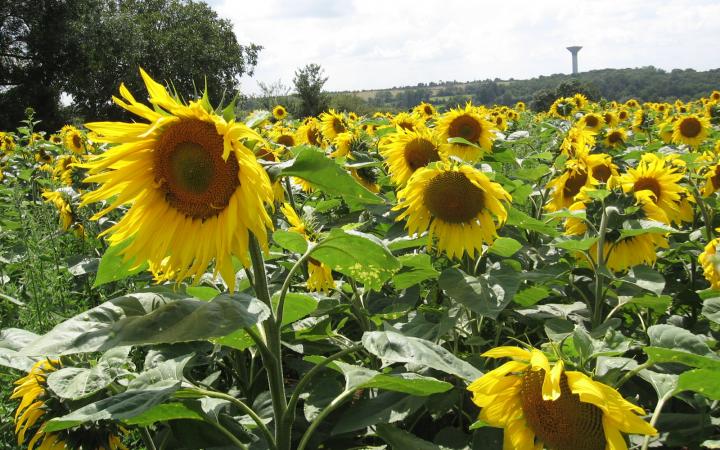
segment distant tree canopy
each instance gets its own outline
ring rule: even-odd
[[[678,98],[685,101],[707,95],[715,89],[720,89],[720,69],[699,72],[691,69],[682,70],[678,69],[669,72],[651,66],[634,69],[607,69],[584,72],[577,75],[558,74],[523,80],[481,80],[464,83],[452,82],[431,82],[400,88],[376,91],[368,100],[369,104],[378,109],[403,110],[414,106],[419,98],[441,107],[449,108],[461,105],[470,100],[474,103],[487,105],[498,104],[512,105],[518,101],[532,102],[543,110],[545,105],[549,106],[557,97],[569,95],[580,92],[591,98],[624,101],[630,98],[635,98],[640,101],[673,101]]]
[[[301,117],[314,116],[320,113],[327,108],[328,102],[327,96],[322,89],[328,78],[324,76],[324,71],[320,65],[316,64],[309,64],[297,70],[293,82],[300,101],[297,115]]]
[[[142,67],[156,79],[171,81],[178,94],[186,98],[202,91],[206,85],[211,97],[217,101],[224,94],[231,97],[235,94],[241,74],[252,74],[261,47],[254,44],[243,46],[238,43],[230,22],[220,18],[206,3],[190,0],[18,0],[0,5],[0,129],[13,128],[22,117],[25,107],[32,106],[46,129],[56,129],[65,119],[59,109],[60,93],[71,94],[76,114],[88,120],[114,118],[123,114],[111,101],[111,96],[116,95],[120,82],[124,82],[131,91],[139,93],[143,90],[138,68]]]

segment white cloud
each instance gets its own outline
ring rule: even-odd
[[[709,0],[628,0],[612,2],[556,0],[534,1],[507,0],[492,2],[453,0],[268,0],[249,4],[235,0],[213,0],[212,4],[221,16],[232,20],[240,43],[253,42],[264,46],[254,77],[243,79],[243,90],[257,93],[257,81],[271,82],[279,79],[291,86],[294,71],[308,63],[317,63],[323,66],[329,79],[326,88],[330,90],[365,89],[406,85],[439,80],[468,80],[490,78],[526,78],[570,71],[570,55],[564,48],[569,45],[583,45],[579,57],[580,71],[612,67],[619,68],[652,65],[666,69],[689,68],[704,70],[716,67],[714,52],[720,37],[720,27],[714,26],[714,18],[720,17],[720,2]]]

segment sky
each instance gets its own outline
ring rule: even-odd
[[[240,44],[252,42],[263,46],[254,76],[242,78],[242,92],[259,93],[258,82],[271,83],[279,81],[291,88],[295,70],[309,63],[320,64],[329,78],[324,88],[331,91],[385,88],[437,81],[468,81],[480,79],[522,79],[571,71],[571,55],[565,48],[571,45],[583,45],[579,55],[579,70],[652,66],[668,70],[676,68],[702,70],[720,67],[718,57],[720,0],[624,0],[620,1],[500,0],[493,2],[482,0],[267,0],[250,2],[241,0],[207,0],[220,16],[232,21]]]

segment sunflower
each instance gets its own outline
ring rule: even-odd
[[[49,140],[52,144],[59,145],[63,143],[63,139],[61,135],[57,134],[52,134]]]
[[[406,227],[410,235],[429,230],[429,245],[432,245],[434,235],[438,238],[437,248],[453,259],[460,259],[466,251],[472,257],[482,250],[482,243],[491,244],[497,235],[497,227],[502,225],[507,219],[507,211],[504,203],[511,201],[511,197],[500,184],[491,181],[483,173],[471,166],[452,162],[439,162],[419,169],[409,179],[406,186],[397,193],[398,203],[394,210],[404,210],[396,220],[408,219]]]
[[[680,221],[686,214],[683,198],[688,198],[687,190],[678,183],[684,177],[681,170],[678,166],[673,166],[667,158],[651,154],[644,154],[641,160],[636,168],[628,168],[626,173],[612,179],[612,185],[620,185],[625,193],[633,193],[638,201],[648,198],[653,202],[642,202],[647,213],[651,205],[656,205],[663,213],[654,219],[667,224]]]
[[[347,124],[345,119],[341,113],[338,113],[331,109],[327,112],[325,112],[320,115],[321,126],[320,126],[322,134],[326,140],[331,141],[339,134],[347,131]]]
[[[676,144],[685,144],[696,149],[704,141],[707,136],[710,125],[709,121],[706,117],[695,114],[690,114],[679,118],[674,124],[673,127],[672,142]]]
[[[591,148],[595,145],[595,136],[593,132],[581,126],[575,126],[570,128],[560,147],[560,152],[570,158],[580,158],[589,153]]]
[[[73,127],[67,129],[63,135],[63,142],[66,148],[70,150],[76,154],[83,154],[85,151],[85,145],[83,137],[81,132]]]
[[[605,243],[603,249],[605,265],[612,271],[617,272],[622,272],[637,265],[646,265],[650,266],[654,265],[657,259],[657,249],[662,248],[668,248],[669,244],[667,239],[664,235],[656,233],[648,233],[640,235],[626,237],[613,241],[609,238]],[[597,243],[594,243],[589,252],[594,262],[596,262],[597,248]]]
[[[616,127],[619,121],[617,114],[611,111],[607,111],[602,114],[603,121],[605,125],[612,128],[612,127]]]
[[[553,103],[550,108],[550,114],[558,118],[567,119],[576,107],[575,100],[572,98],[557,98]]]
[[[710,96],[710,99],[716,101],[720,101],[720,91],[715,90],[715,91],[712,92]]]
[[[705,174],[705,179],[706,181],[702,193],[704,197],[708,197],[712,194],[720,189],[720,164],[715,164],[709,168]]]
[[[421,131],[409,131],[398,129],[391,142],[381,148],[381,153],[388,167],[389,174],[393,182],[398,185],[404,185],[414,172],[432,162],[439,161],[441,158],[439,151],[440,143],[436,136],[431,131],[426,129]]]
[[[279,127],[274,129],[270,134],[270,139],[276,143],[283,146],[288,148],[293,147],[297,145],[296,140],[296,134],[294,130],[287,128],[283,127]]]
[[[287,117],[288,113],[284,106],[280,105],[277,105],[273,108],[272,113],[273,117],[277,120],[281,120]]]
[[[366,166],[367,167],[351,168],[349,170],[350,174],[354,179],[368,190],[374,193],[380,193],[380,187],[377,183],[378,175],[374,168]]]
[[[606,131],[604,140],[603,141],[606,147],[613,148],[619,148],[624,146],[628,138],[626,130],[623,128],[611,128]]]
[[[625,102],[625,106],[631,109],[635,109],[640,107],[640,105],[638,101],[634,99],[630,99]]]
[[[423,117],[416,113],[401,112],[394,116],[391,120],[392,125],[407,130],[417,130],[421,129],[425,127],[425,121]]]
[[[27,433],[39,420],[46,413],[45,406],[45,401],[47,397],[47,375],[60,367],[60,361],[56,359],[45,359],[34,363],[28,374],[15,382],[16,386],[10,399],[20,399],[20,403],[14,416],[18,445],[22,445],[26,438]],[[38,430],[28,444],[28,449],[32,450],[41,439],[39,450],[66,449],[66,444],[57,433],[44,433]]]
[[[592,178],[601,183],[605,183],[613,176],[618,176],[617,166],[614,164],[611,155],[602,153],[588,155],[584,159],[585,162],[590,169]]]
[[[335,289],[335,283],[332,277],[332,271],[329,266],[313,258],[308,258],[308,277],[306,285],[309,291],[316,292],[323,292],[328,295],[330,289]],[[301,219],[290,204],[285,203],[280,208],[290,226],[287,230],[296,232],[302,235],[309,242],[313,242],[316,238],[315,226],[311,221]]]
[[[519,112],[522,112],[526,111],[526,105],[524,102],[520,101],[519,101],[515,104],[514,109]]]
[[[588,104],[588,100],[586,96],[585,95],[580,93],[576,93],[572,98],[572,100],[574,103],[577,109],[583,109]]]
[[[649,131],[652,125],[652,119],[647,112],[643,109],[637,109],[633,115],[632,130],[638,132]]]
[[[61,228],[66,231],[69,230],[74,220],[74,216],[70,205],[62,194],[56,191],[45,191],[42,195],[46,202],[51,204],[59,211],[59,219]]]
[[[324,145],[322,134],[319,128],[318,122],[316,118],[311,118],[297,129],[296,136],[296,141],[300,144],[307,144],[322,148]]]
[[[435,107],[431,104],[424,102],[419,103],[414,109],[414,111],[424,117],[426,120],[432,118],[436,113]]]
[[[616,389],[596,381],[579,371],[566,371],[561,360],[551,364],[543,353],[535,349],[529,351],[516,347],[497,347],[481,355],[492,358],[510,357],[512,360],[489,372],[469,385],[467,389],[473,393],[473,402],[481,408],[479,419],[492,426],[505,428],[503,449],[510,450],[541,449],[546,446],[555,450],[628,450],[622,433],[654,435],[658,432],[637,414],[644,414],[643,409],[625,400]]]
[[[584,128],[593,132],[598,132],[604,123],[604,119],[599,114],[593,113],[588,113],[583,116],[580,120],[580,122]]]
[[[185,105],[170,96],[165,88],[140,70],[155,110],[136,101],[124,85],[119,88],[124,100],[113,97],[115,103],[151,122],[141,123],[98,122],[85,125],[104,142],[118,144],[84,164],[90,175],[85,181],[100,184],[97,189],[84,195],[83,204],[112,200],[110,204],[92,218],[97,219],[122,205],[130,206],[120,221],[105,231],[112,246],[122,245],[124,258],[138,267],[147,261],[163,267],[164,279],[180,282],[187,277],[197,280],[206,270],[211,261],[215,259],[215,274],[220,273],[232,292],[234,288],[235,272],[232,261],[233,254],[247,267],[250,263],[248,256],[249,232],[253,233],[263,248],[267,250],[267,231],[272,225],[265,206],[272,203],[273,194],[269,178],[257,161],[254,153],[241,142],[242,137],[259,142],[263,139],[244,124],[223,119],[197,100]]]
[[[584,160],[569,160],[566,164],[566,169],[562,174],[550,181],[547,185],[547,189],[551,189],[551,199],[545,207],[548,212],[554,212],[568,207],[573,204],[577,195],[581,193],[582,188],[591,188],[599,183],[593,176],[592,172]]]
[[[436,127],[442,143],[441,150],[469,162],[476,162],[485,152],[490,152],[495,135],[492,131],[494,127],[492,123],[483,118],[471,104],[467,103],[465,107],[452,109],[438,119]],[[473,145],[461,143],[448,143],[447,140],[453,138],[461,138]]]
[[[341,157],[348,157],[351,159],[353,158],[350,153],[351,149],[351,145],[355,137],[353,133],[349,132],[344,132],[339,134],[334,138],[332,143],[335,149],[329,156],[334,158]]]
[[[629,119],[630,118],[630,114],[628,110],[624,108],[621,108],[617,113],[617,115],[619,122],[623,122]]]
[[[720,248],[720,238],[715,238],[706,245],[703,252],[699,256],[699,261],[703,269],[705,278],[710,282],[712,289],[720,289],[720,255],[717,253]]]
[[[499,114],[498,115],[494,117],[492,121],[497,129],[501,131],[505,131],[507,128],[507,118],[505,115]]]
[[[0,150],[2,153],[9,154],[13,152],[15,148],[15,140],[13,135],[9,133],[5,132],[0,132]]]

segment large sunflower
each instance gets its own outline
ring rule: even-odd
[[[644,413],[643,409],[625,400],[617,390],[576,371],[566,371],[562,361],[551,364],[543,353],[534,349],[530,351],[516,347],[499,347],[486,352],[482,356],[494,358],[509,357],[513,360],[487,373],[467,387],[473,394],[473,402],[482,408],[479,419],[492,426],[504,428],[504,450],[540,450],[545,446],[554,450],[628,450],[622,433],[653,435],[658,432],[638,415]]]
[[[81,132],[77,129],[73,127],[68,127],[63,135],[63,142],[66,148],[67,148],[76,154],[83,154],[85,151],[85,143]]]
[[[691,114],[678,118],[673,125],[672,142],[676,144],[686,144],[694,148],[698,147],[706,139],[710,125],[709,120],[705,117],[694,114]]]
[[[345,119],[341,113],[338,113],[331,109],[327,112],[325,112],[320,115],[320,121],[321,123],[320,128],[323,135],[326,140],[330,141],[334,140],[337,135],[341,133],[346,132],[348,127]]]
[[[659,248],[668,248],[669,244],[667,239],[663,234],[655,233],[647,233],[640,235],[626,237],[613,241],[611,236],[607,239],[603,248],[605,265],[612,271],[617,272],[621,272],[637,265],[644,265],[653,266],[657,259],[657,252]],[[592,258],[596,263],[597,253],[597,243],[591,247],[590,252]]]
[[[483,118],[469,102],[464,108],[451,109],[437,120],[436,128],[442,143],[441,150],[451,155],[455,155],[468,162],[475,162],[485,153],[490,152],[492,148],[492,142],[496,136],[492,131],[494,127],[492,123]],[[459,143],[447,143],[449,138],[461,138],[473,145]]]
[[[442,158],[439,152],[440,142],[431,130],[426,129],[419,131],[408,131],[398,128],[396,133],[392,137],[392,141],[386,145],[381,150],[381,154],[385,158],[389,171],[390,176],[393,182],[398,185],[404,185],[414,172],[432,162],[438,161]]]
[[[97,134],[100,141],[118,145],[95,157],[85,164],[90,174],[86,181],[100,184],[97,189],[84,195],[83,204],[104,201],[112,202],[95,215],[96,220],[122,205],[129,205],[127,212],[118,223],[106,230],[111,245],[122,245],[124,258],[139,266],[147,261],[165,273],[159,278],[180,281],[187,277],[196,279],[204,273],[211,261],[215,259],[215,272],[221,274],[233,291],[235,274],[231,256],[236,256],[245,266],[249,265],[248,250],[249,233],[253,233],[263,248],[267,248],[267,231],[272,225],[264,205],[272,203],[273,194],[269,178],[257,161],[254,153],[241,142],[242,137],[260,141],[260,136],[243,124],[223,119],[198,101],[182,104],[170,96],[165,88],[141,70],[154,109],[136,101],[123,84],[119,90],[124,100],[113,98],[117,104],[149,121],[145,123],[98,122],[85,125]]]
[[[319,147],[324,147],[323,137],[316,118],[311,118],[298,128],[296,134],[297,142],[301,144],[307,144]]]
[[[678,167],[674,167],[667,158],[653,154],[645,154],[636,168],[628,168],[626,173],[614,178],[611,184],[619,184],[626,193],[633,193],[638,200],[648,196],[656,206],[661,209],[665,217],[656,217],[656,219],[667,224],[681,221],[686,215],[683,199],[687,199],[687,190],[678,183],[684,177]],[[646,210],[652,203],[644,202]]]
[[[444,252],[451,258],[460,259],[466,251],[471,257],[481,251],[483,243],[492,243],[497,235],[497,227],[503,224],[507,218],[507,212],[504,203],[511,201],[511,197],[500,184],[491,181],[481,172],[469,165],[446,162],[439,162],[432,165],[418,169],[409,179],[406,186],[398,192],[398,203],[394,210],[405,210],[398,216],[397,220],[407,219],[406,228],[411,235],[429,230],[429,245],[432,245],[433,237],[437,237],[437,249]]]

